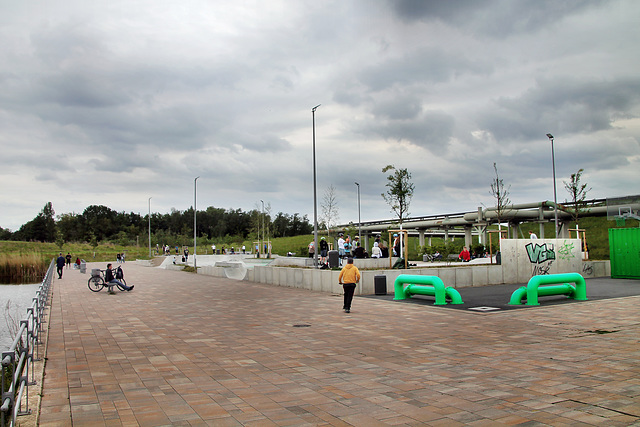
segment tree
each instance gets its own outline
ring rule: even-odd
[[[391,208],[391,212],[396,214],[402,227],[403,220],[410,216],[408,211],[414,190],[414,185],[411,181],[411,175],[407,169],[397,169],[392,165],[388,165],[382,169],[383,174],[391,170],[394,172],[386,177],[388,181],[386,185],[388,188],[386,192],[381,194],[384,199]]]
[[[331,184],[325,191],[323,198],[323,201],[321,205],[321,222],[325,222],[324,223],[327,229],[327,234],[329,237],[329,232],[330,228],[334,226],[338,218],[338,209],[335,191],[335,187]]]
[[[498,227],[501,231],[501,219],[508,209],[508,207],[511,203],[509,197],[509,192],[510,186],[505,189],[503,179],[499,178],[499,175],[496,163],[494,162],[493,164],[496,176],[492,182],[490,188],[491,188],[490,192],[496,200],[496,214],[498,222]]]
[[[576,229],[578,226],[578,220],[581,213],[587,212],[585,199],[587,194],[592,188],[587,188],[587,184],[581,184],[580,180],[583,172],[582,167],[577,173],[571,174],[570,182],[563,181],[566,189],[570,194],[573,207],[567,209],[576,225]]]
[[[290,219],[290,215],[279,212],[276,216],[273,222],[273,237],[283,237],[287,236],[288,226]]]
[[[82,215],[83,221],[85,228],[85,238],[92,236],[96,238],[98,242],[102,241],[116,235],[119,230],[119,226],[116,220],[117,212],[103,205],[89,205],[84,211]]]
[[[5,229],[1,227],[0,228],[0,240],[10,240],[13,234],[10,229]]]
[[[56,242],[56,233],[55,214],[51,202],[48,202],[43,208],[41,212],[32,220],[25,224],[16,233],[16,237],[20,240],[27,241]]]
[[[57,228],[61,235],[64,242],[77,242],[82,241],[84,237],[82,233],[81,227],[78,219],[78,215],[71,213],[66,213],[58,215],[56,223]]]

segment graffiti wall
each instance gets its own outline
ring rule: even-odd
[[[502,239],[501,243],[502,265],[506,283],[526,283],[532,276],[539,275],[574,272],[582,273],[583,265],[581,256],[579,239]]]

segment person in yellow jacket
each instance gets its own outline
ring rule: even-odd
[[[344,293],[344,302],[343,309],[346,313],[350,313],[351,304],[356,286],[360,279],[360,273],[357,267],[353,263],[353,258],[348,258],[347,264],[342,269],[339,275],[339,283],[343,285]]]

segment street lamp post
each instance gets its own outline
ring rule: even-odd
[[[193,255],[194,261],[194,269],[196,274],[197,272],[197,262],[196,258],[197,250],[197,229],[196,216],[197,210],[196,205],[197,197],[196,199],[197,193],[197,180],[199,176],[194,179],[194,251]]]
[[[317,208],[317,196],[316,173],[316,154],[315,131],[315,110],[322,104],[318,104],[318,105],[312,108],[312,119],[313,141],[313,185],[314,207],[314,267],[317,268],[318,266],[318,231]]]
[[[262,242],[260,247],[260,251],[262,251],[262,249],[264,246],[264,201],[262,200],[260,200],[262,204]],[[264,254],[265,256],[266,259],[266,254]]]
[[[360,185],[358,182],[354,182],[357,187],[358,210],[358,225],[359,223],[358,231],[358,235],[360,243],[362,246],[361,226],[360,206]]]
[[[151,260],[152,255],[151,248],[151,230],[150,211],[150,201],[152,197],[149,197],[148,200],[149,211],[148,212],[148,228],[149,248],[149,257]]]
[[[554,186],[554,205],[555,227],[555,238],[558,239],[558,212],[557,203],[556,180],[555,162],[554,147],[554,138],[552,134],[548,133],[546,135],[549,139],[551,141],[552,155],[553,182]]]

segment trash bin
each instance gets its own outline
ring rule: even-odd
[[[332,250],[328,252],[328,259],[329,267],[331,268],[335,268],[339,266],[339,258],[338,251],[336,250]]]
[[[85,272],[86,274],[86,262],[85,260],[81,260],[80,267],[80,272],[84,274]]]
[[[374,277],[374,285],[375,295],[387,295],[386,276],[384,275],[377,275],[375,276]]]
[[[501,265],[501,254],[499,250],[496,255],[496,264]]]

